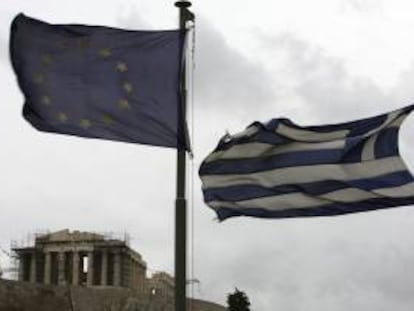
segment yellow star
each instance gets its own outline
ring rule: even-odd
[[[122,100],[119,100],[118,105],[121,110],[126,110],[130,109],[130,106],[128,101],[124,99],[120,99]]]
[[[68,116],[64,113],[63,112],[59,112],[57,115],[57,119],[61,122],[64,123],[68,120]]]
[[[54,61],[52,56],[49,54],[45,54],[43,55],[42,56],[42,62],[47,65],[51,65],[53,62]]]
[[[111,116],[108,114],[104,114],[102,117],[102,121],[107,125],[113,124],[115,121],[112,116]]]
[[[104,48],[100,50],[99,53],[102,57],[107,58],[112,55],[112,53],[111,49],[107,48]]]
[[[118,62],[117,66],[116,67],[119,72],[126,72],[128,69],[127,64],[123,62]]]
[[[51,104],[51,100],[49,96],[45,95],[46,96],[42,96],[41,99],[41,103],[44,105],[49,106]]]
[[[36,84],[40,84],[44,83],[45,79],[44,75],[40,74],[36,74],[33,76],[33,80]]]
[[[123,89],[128,93],[132,93],[133,89],[133,87],[131,83],[127,82],[126,81],[123,85]]]
[[[81,119],[79,123],[79,126],[86,130],[92,126],[92,122],[90,120],[86,119]]]

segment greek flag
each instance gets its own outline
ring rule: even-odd
[[[256,122],[249,126],[245,131],[233,136],[228,135],[222,138],[217,147],[202,163],[199,172],[203,185],[204,200],[217,213],[220,220],[235,216],[248,216],[268,218],[275,218],[337,215],[414,204],[414,179],[400,156],[398,148],[398,137],[399,129],[403,121],[414,108],[413,104],[412,106],[374,117],[340,124],[302,127],[285,118],[271,120],[264,124]]]

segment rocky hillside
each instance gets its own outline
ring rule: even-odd
[[[53,286],[37,285],[28,283],[4,280],[0,280],[0,311],[145,311],[173,311],[173,302],[169,299],[155,295],[149,296],[141,296],[134,293],[127,289],[117,288],[93,288]],[[192,306],[192,311],[225,311],[225,308],[216,304],[199,300],[189,300],[188,304]]]

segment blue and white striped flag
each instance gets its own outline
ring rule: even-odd
[[[265,124],[255,122],[244,131],[236,135],[223,137],[218,146],[202,163],[199,173],[202,180],[205,202],[216,211],[220,220],[235,216],[248,216],[273,218],[335,215],[414,204],[414,180],[400,156],[398,148],[398,134],[400,126],[409,113],[414,109],[414,105],[386,114],[356,121],[332,125],[302,127],[286,119],[274,119]]]

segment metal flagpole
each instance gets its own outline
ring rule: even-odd
[[[187,311],[186,298],[186,252],[187,238],[186,234],[187,228],[187,213],[185,189],[186,183],[186,149],[179,144],[177,151],[177,178],[176,201],[175,224],[175,311]],[[186,105],[187,101],[186,78],[186,67],[185,65],[181,77],[181,111],[179,116],[179,126],[184,126],[180,129],[186,132]],[[175,2],[175,6],[179,8],[180,16],[180,30],[186,32],[186,22],[193,19],[193,15],[187,8],[191,6],[191,2],[184,0]]]

